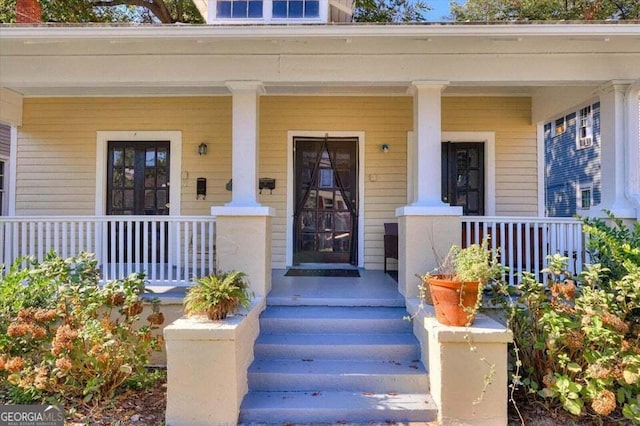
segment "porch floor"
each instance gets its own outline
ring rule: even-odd
[[[267,297],[267,305],[292,306],[389,306],[405,307],[405,301],[398,291],[398,286],[395,280],[389,275],[379,270],[369,270],[359,269],[360,277],[356,278],[332,277],[299,277],[285,276],[287,269],[273,269],[272,274],[272,289]]]

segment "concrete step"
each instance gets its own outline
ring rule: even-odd
[[[293,359],[279,360],[267,360],[261,359],[254,362],[250,367],[248,373],[249,389],[256,391],[366,391],[378,393],[419,393],[428,391],[428,377],[424,367],[418,359],[403,361],[364,361],[342,360],[297,360]]]
[[[338,332],[345,333],[365,333],[369,332],[384,333],[410,333],[412,329],[412,322],[402,319],[409,314],[404,307],[333,307],[307,306],[303,307],[297,306],[271,306],[261,314],[260,323],[260,329],[262,333],[330,333]]]
[[[310,359],[361,360],[365,359],[374,360],[412,360],[420,358],[419,347],[414,335],[409,333],[346,333],[324,334],[304,334],[300,333],[284,334],[265,334],[261,333],[254,345],[254,359]]]
[[[276,296],[267,296],[267,304],[270,306],[361,306],[366,307],[370,306],[385,307],[405,307],[405,299],[392,297],[384,298],[365,298],[353,299],[345,298],[319,297]]]
[[[311,392],[261,392],[251,391],[246,396],[242,404],[239,421],[242,424],[280,424],[293,423],[297,425],[327,423],[335,424],[349,422],[363,423],[380,422],[429,422],[435,420],[437,413],[435,405],[429,395],[424,393],[405,394],[362,392],[331,392],[327,391]]]

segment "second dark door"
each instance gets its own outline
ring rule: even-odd
[[[484,143],[460,143],[444,142],[442,146],[442,200],[453,206],[462,206],[464,215],[479,216],[484,215]]]

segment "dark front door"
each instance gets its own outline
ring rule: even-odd
[[[295,160],[294,264],[307,263],[346,263],[357,264],[357,231],[358,223],[357,164],[358,140],[353,138],[298,138],[294,140]]]
[[[137,142],[112,141],[108,142],[107,188],[107,215],[169,215],[169,177],[170,141]],[[160,233],[160,225],[166,228],[166,224],[152,223],[147,228],[146,235],[140,235],[140,241],[146,242],[138,248],[142,259],[146,247],[148,259],[152,258],[150,251],[152,246],[150,241]],[[116,224],[116,235],[123,234],[127,237],[136,230],[146,229],[140,226],[127,229],[127,224]],[[124,253],[116,252],[116,260],[111,258],[111,240],[109,240],[109,249],[110,261],[121,261],[128,257],[127,253],[135,251],[134,247],[124,246]],[[156,259],[166,259],[166,253],[167,247],[161,247],[157,244]],[[135,241],[135,238],[124,238],[125,241]]]
[[[453,206],[462,206],[464,215],[484,216],[484,143],[457,143],[447,142],[442,144],[442,200]]]

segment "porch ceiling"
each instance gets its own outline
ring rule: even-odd
[[[56,27],[3,27],[0,42],[0,85],[28,96],[79,96],[214,95],[229,94],[225,82],[229,80],[257,80],[264,82],[267,94],[341,94],[404,95],[410,82],[416,80],[451,81],[444,95],[533,95],[537,87],[562,86],[597,86],[609,80],[635,80],[640,66],[640,23],[614,25],[429,25],[425,26],[393,25],[242,26]]]

